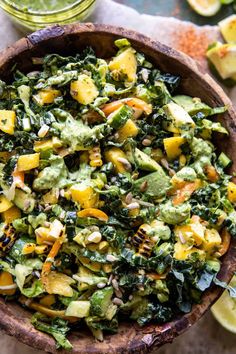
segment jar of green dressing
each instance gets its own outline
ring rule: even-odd
[[[97,0],[0,0],[0,6],[24,32],[28,32],[43,28],[55,24],[65,24],[82,21],[91,14]]]

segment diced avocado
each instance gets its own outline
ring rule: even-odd
[[[133,112],[132,108],[126,105],[122,105],[122,106],[108,116],[108,120],[107,123],[115,129],[118,129],[122,127],[127,121],[127,120],[131,118],[133,114]]]
[[[35,204],[35,200],[32,196],[32,195],[23,191],[19,189],[16,189],[15,192],[14,204],[20,209],[24,211],[25,213],[29,213],[33,211]]]
[[[186,166],[188,167],[184,167],[176,173],[176,174],[172,179],[172,180],[177,178],[180,179],[187,181],[195,181],[197,179],[197,175],[194,169],[190,167]]]
[[[160,218],[165,222],[168,224],[174,225],[179,224],[183,222],[190,217],[191,205],[188,203],[183,203],[179,205],[174,206],[171,201],[167,201],[166,203],[161,205],[160,210]]]
[[[236,42],[236,16],[235,14],[226,18],[219,22],[219,25],[221,33],[223,36],[226,42],[230,43],[231,42]]]
[[[170,187],[170,180],[169,176],[167,176],[161,167],[160,165],[157,171],[138,179],[134,182],[134,186],[135,190],[140,190],[140,186],[145,182],[147,182],[147,187],[145,191],[145,193],[149,195],[154,197],[159,198],[163,197]]]
[[[141,317],[146,313],[148,308],[149,302],[147,298],[143,297],[142,301],[138,303],[137,304],[133,309],[130,317],[131,319],[136,320]]]
[[[115,315],[117,311],[117,305],[111,304],[110,304],[106,312],[106,316],[105,316],[107,320],[111,321],[112,319]]]
[[[91,307],[91,314],[95,316],[104,317],[105,317],[108,309],[111,304],[111,300],[113,293],[113,289],[112,287],[108,287],[103,289],[95,291],[91,297],[90,299]]]
[[[199,112],[203,112],[206,116],[211,113],[211,107],[204,103],[198,98],[194,98],[186,95],[178,95],[173,97],[174,102],[180,106],[187,112],[191,115],[194,115],[198,113]]]
[[[215,46],[207,51],[207,56],[210,61],[218,72],[222,79],[224,79],[231,78],[236,76],[236,44],[223,44],[219,42],[217,42]]]
[[[81,266],[80,265],[78,274],[76,274],[76,279],[79,283],[78,288],[78,290],[82,291],[99,283],[106,283],[108,279],[105,277],[97,276],[92,272],[90,270],[83,266]]]
[[[161,167],[157,162],[145,153],[137,148],[135,148],[134,153],[133,155],[130,151],[127,155],[128,158],[131,163],[136,163],[141,170],[150,171],[158,171]]]
[[[90,302],[88,301],[82,300],[78,301],[78,300],[76,301],[71,301],[69,305],[66,310],[65,315],[67,316],[71,316],[81,318],[87,317],[89,316],[90,308]]]
[[[180,131],[182,130],[186,130],[186,126],[189,126],[189,128],[194,128],[195,124],[191,117],[185,109],[179,105],[173,102],[171,102],[162,107],[163,108],[169,120],[169,121],[166,125],[165,129],[171,132],[176,133],[182,132]]]

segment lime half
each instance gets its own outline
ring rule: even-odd
[[[231,298],[227,290],[225,290],[222,295],[219,299],[213,306],[211,310],[213,314],[216,319],[223,327],[231,332],[236,333],[236,298]],[[236,287],[236,276],[234,276],[230,283],[231,287]]]
[[[195,12],[202,16],[209,17],[214,15],[220,10],[221,6],[221,1],[219,0],[187,0],[189,4]]]

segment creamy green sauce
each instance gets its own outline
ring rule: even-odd
[[[62,9],[76,2],[76,0],[27,0],[15,0],[14,3],[23,10],[27,12],[27,11],[46,12],[54,11]]]

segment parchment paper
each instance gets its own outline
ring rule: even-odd
[[[207,71],[207,66],[204,54],[208,44],[220,38],[218,27],[205,26],[201,27],[172,18],[139,14],[136,10],[109,0],[99,0],[95,12],[87,21],[92,22],[117,25],[138,31],[175,48],[185,52],[201,63]],[[235,353],[234,347],[235,337],[226,332],[217,325],[211,316],[203,319],[193,328],[187,333],[176,340],[174,345],[166,345],[157,353],[162,354],[198,354],[207,352],[210,354],[231,354]],[[2,10],[0,10],[0,50],[11,44],[22,36],[22,33],[14,27],[12,23]],[[1,333],[0,340],[0,354],[43,354],[42,351],[35,350],[18,342],[17,340]],[[185,34],[190,32],[193,39],[192,46],[185,47]],[[236,104],[236,90],[231,90],[229,94]],[[200,49],[197,54],[193,47],[201,44]],[[219,339],[225,337],[225,342]]]

